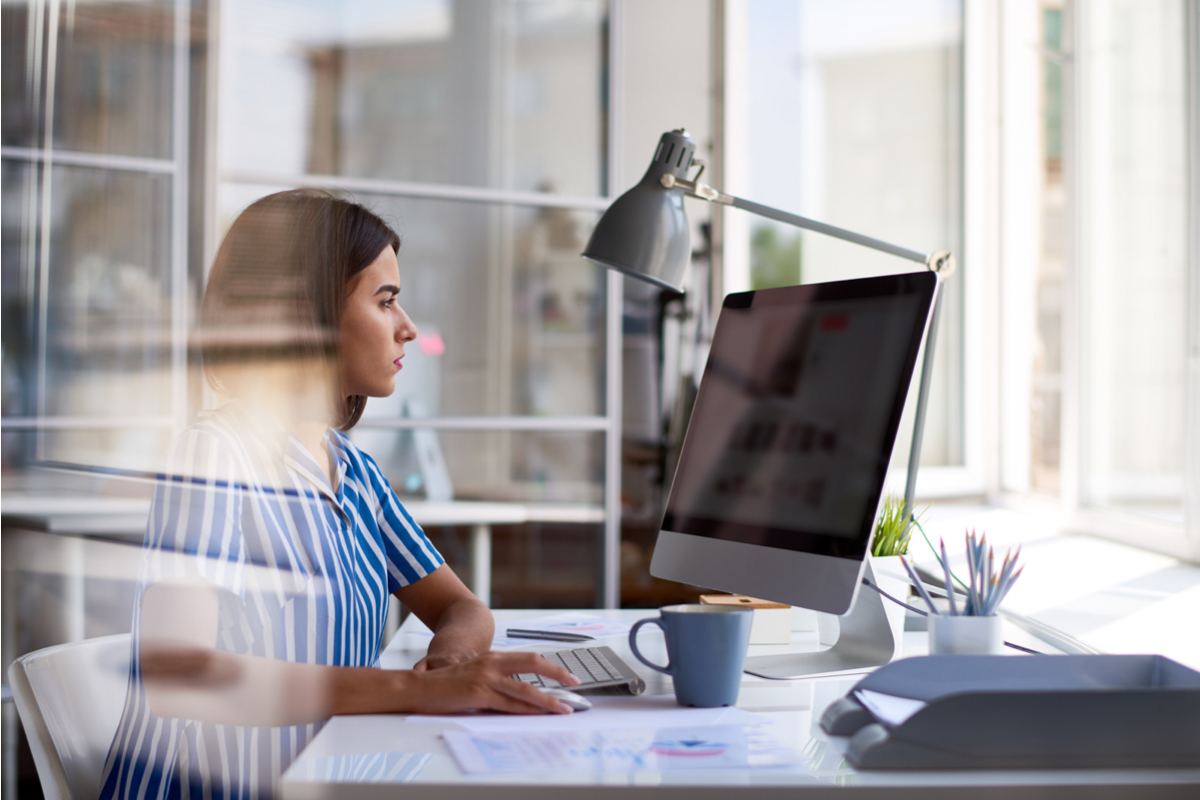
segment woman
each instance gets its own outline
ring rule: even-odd
[[[375,463],[344,435],[361,416],[367,397],[390,395],[416,328],[399,305],[398,236],[373,213],[326,193],[303,190],[274,194],[253,204],[234,222],[217,255],[202,304],[199,336],[207,380],[229,401],[185,431],[173,447],[155,493],[135,611],[131,679],[124,714],[108,756],[101,798],[269,797],[280,774],[332,714],[406,712],[444,713],[483,708],[518,713],[570,713],[560,702],[510,676],[533,671],[573,686],[574,677],[534,654],[488,653],[494,626],[489,610],[457,578],[395,497]],[[435,632],[426,655],[410,672],[376,669],[390,592]]]

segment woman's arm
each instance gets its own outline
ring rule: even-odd
[[[442,668],[470,660],[489,651],[494,633],[494,620],[488,607],[474,596],[448,566],[444,564],[423,578],[396,591],[395,596],[432,630],[434,635],[426,656],[413,668],[418,671]]]
[[[160,717],[175,717],[246,726],[288,726],[324,720],[334,714],[369,713],[450,713],[472,709],[488,709],[516,713],[563,713],[568,710],[555,699],[512,678],[512,674],[534,672],[572,686],[576,681],[569,673],[532,653],[488,654],[435,671],[399,671],[370,668],[331,667],[232,654],[215,650],[219,601],[214,588],[200,581],[167,581],[150,586],[142,596],[140,625],[140,665],[143,683],[152,711]]]

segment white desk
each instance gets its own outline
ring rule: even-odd
[[[534,522],[579,523],[603,523],[605,510],[599,506],[582,505],[463,501],[436,502],[404,499],[402,503],[416,522],[423,527],[450,526],[470,526],[471,571],[468,580],[474,593],[486,603],[491,600],[492,526],[524,524]],[[8,493],[3,497],[3,513],[5,517],[32,522],[35,528],[50,533],[79,536],[107,536],[141,542],[150,508],[149,500],[101,497],[24,494]]]
[[[403,500],[404,506],[421,527],[444,526],[470,526],[471,569],[470,586],[475,595],[490,606],[492,551],[492,526],[500,524],[523,524],[531,522],[603,523],[605,511],[600,507],[573,505],[462,501],[433,501]]]
[[[827,705],[846,693],[858,676],[776,682],[744,676],[738,707],[769,717],[777,735],[804,754],[799,764],[784,768],[736,769],[531,776],[482,777],[462,775],[438,734],[455,725],[451,717],[444,723],[413,723],[400,716],[337,717],[331,720],[284,775],[283,800],[324,800],[333,796],[355,800],[388,797],[449,799],[558,798],[733,798],[750,794],[766,797],[854,797],[862,795],[897,797],[1017,797],[1200,797],[1200,770],[1074,771],[926,773],[857,772],[844,761],[845,740],[825,736],[817,720]],[[421,626],[411,617],[385,650],[382,664],[388,668],[406,668],[422,656],[429,639],[409,633]],[[671,692],[670,679],[643,667],[631,656],[622,636],[599,641],[616,649],[648,682],[646,697]],[[370,754],[385,754],[401,766],[392,778],[364,780],[345,777]],[[665,661],[660,633],[650,625],[639,640],[648,657]],[[498,630],[517,619],[554,613],[547,611],[500,611],[496,613]],[[908,656],[925,652],[924,634],[908,633],[905,644]],[[813,633],[796,633],[792,649],[815,648]],[[641,610],[592,613],[638,619],[656,612]],[[786,652],[788,647],[754,646],[751,654]],[[530,650],[558,650],[569,645],[531,643]]]

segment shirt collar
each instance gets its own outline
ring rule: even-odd
[[[323,440],[333,456],[335,470],[338,478],[336,491],[330,485],[323,469],[310,452],[281,418],[269,411],[235,398],[216,411],[228,418],[240,435],[251,437],[271,452],[273,456],[295,470],[316,491],[331,501],[336,509],[341,510],[340,500],[347,468],[348,457],[343,446],[331,429],[326,430]]]

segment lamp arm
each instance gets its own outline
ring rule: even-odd
[[[952,253],[941,251],[926,254],[876,239],[724,193],[704,184],[679,178],[668,173],[661,176],[660,181],[665,188],[682,188],[686,194],[707,201],[729,206],[800,228],[813,231],[912,261],[923,264],[932,271],[940,273],[945,277],[954,271],[956,262]]]
[[[927,254],[902,247],[723,193],[696,180],[681,179],[667,172],[661,176],[660,182],[665,189],[680,188],[688,195],[711,202],[734,207],[767,218],[826,235],[923,264],[942,278],[947,277],[955,270],[956,260],[949,251],[940,251]],[[914,426],[905,486],[903,518],[908,519],[912,513],[932,373],[941,297],[940,281],[933,298],[915,413]]]

